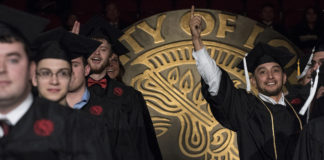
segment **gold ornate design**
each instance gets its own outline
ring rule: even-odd
[[[188,157],[211,157],[217,159],[223,158],[228,159],[238,159],[238,151],[235,145],[235,133],[227,129],[223,129],[217,121],[213,117],[209,108],[200,91],[201,87],[199,74],[196,69],[194,58],[192,56],[192,45],[191,41],[184,41],[163,46],[146,52],[132,61],[131,65],[144,65],[148,68],[142,74],[138,75],[132,79],[130,84],[142,92],[147,103],[148,107],[165,116],[176,117],[180,122],[180,131],[178,141],[181,152]],[[236,77],[234,81],[236,88],[244,82],[243,71],[238,71],[235,67],[235,62],[241,60],[244,52],[236,48],[215,42],[205,41],[206,47],[210,54],[219,66]],[[168,119],[164,119],[153,117],[153,122],[162,121],[153,125],[156,127],[158,137],[166,133],[170,124]]]
[[[126,72],[124,80],[127,84],[142,92],[146,101],[156,132],[163,157],[169,160],[187,159],[224,160],[238,160],[239,154],[237,148],[235,133],[222,127],[214,118],[210,108],[204,99],[201,90],[200,76],[196,68],[196,63],[192,56],[192,46],[190,29],[188,25],[190,18],[190,9],[160,13],[152,16],[135,23],[126,29],[124,35],[119,39],[131,52],[120,57],[121,62],[125,66]],[[243,71],[235,67],[242,59],[246,52],[251,50],[257,42],[262,42],[267,43],[273,46],[283,46],[297,55],[299,51],[294,45],[281,35],[269,28],[265,28],[255,21],[242,16],[215,10],[199,9],[194,13],[201,15],[203,20],[203,24],[201,36],[210,55],[222,69],[228,73],[236,88],[245,88],[245,80]],[[292,75],[293,71],[291,68],[287,70],[287,75]],[[256,89],[252,88],[253,92],[256,93]],[[288,76],[292,79],[295,76]]]
[[[166,118],[162,117],[156,117],[152,116],[151,118],[156,132],[156,136],[159,137],[166,133],[169,129],[171,125],[172,125],[170,120]]]

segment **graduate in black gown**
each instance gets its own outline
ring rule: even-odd
[[[156,135],[154,131],[154,127],[145,101],[143,96],[142,93],[136,90],[134,90],[138,97],[139,106],[142,106],[143,108],[144,124],[146,128],[148,139],[149,137],[149,142],[152,149],[155,149],[154,153],[155,152],[157,156],[161,154],[159,150],[160,149],[154,146],[158,146],[158,143],[156,139]],[[122,55],[126,53],[121,53],[119,52],[118,54],[113,52],[111,56],[109,58],[109,64],[106,69],[107,71],[107,75],[112,79],[114,79],[122,83],[124,83],[122,79],[125,72],[125,70],[119,58]]]
[[[90,101],[81,109],[93,113],[98,110],[98,115],[106,117],[111,124],[115,125],[118,121],[120,128],[121,126],[120,132],[124,134],[125,139],[125,143],[135,146],[137,157],[140,159],[162,159],[162,157],[158,144],[153,125],[146,105],[142,95],[137,91],[135,89],[115,80],[111,79],[106,73],[106,68],[109,62],[109,57],[112,53],[123,54],[128,52],[128,49],[119,42],[118,39],[123,33],[120,31],[111,27],[101,16],[95,16],[89,20],[86,24],[81,25],[80,34],[102,42],[96,51],[91,54],[87,60],[90,68],[90,74],[87,78],[87,85],[91,95]],[[121,155],[125,154],[129,147],[122,148],[119,151]],[[112,104],[110,103],[116,104],[108,106],[102,104]]]
[[[324,114],[323,110],[324,104],[324,97],[322,96],[314,100],[311,112],[311,119],[300,135],[295,153],[294,158],[294,160],[323,160],[324,158]],[[320,76],[322,76],[321,81],[323,81],[323,74]],[[321,67],[321,69],[324,69],[324,67]]]
[[[106,160],[112,158],[108,137],[105,129],[99,129],[106,127],[95,118],[84,113],[75,111],[51,101],[41,98],[34,98],[31,92],[30,73],[32,66],[29,60],[31,53],[28,45],[33,41],[34,37],[40,33],[47,23],[43,19],[2,6],[0,6],[0,63],[1,68],[0,73],[0,86],[1,90],[0,95],[0,160],[18,160],[57,159],[99,159]]]
[[[34,43],[35,60],[36,66],[35,74],[33,74],[32,81],[33,85],[37,88],[39,96],[46,99],[59,103],[64,106],[66,106],[66,95],[68,91],[68,87],[71,77],[71,71],[70,56],[67,51],[68,46],[63,44],[62,38],[69,34],[69,33],[62,28],[58,28],[44,33],[37,38]]]
[[[324,65],[321,64],[324,62],[324,39],[320,39],[315,46],[315,49],[314,54],[312,60],[312,67],[313,75],[312,73],[313,79],[315,79],[317,67],[319,70],[318,78],[319,76],[318,83],[316,94],[313,101],[314,101],[311,107],[311,111],[310,118],[311,119],[322,116],[324,116],[324,109],[323,105],[319,105],[318,101],[322,101],[319,99],[323,99],[324,95]]]
[[[80,35],[74,35],[77,37],[76,41],[69,40],[69,43],[68,43],[73,50],[70,54],[71,55],[72,71],[72,75],[71,80],[69,86],[69,91],[66,97],[67,102],[69,107],[74,109],[83,111],[91,115],[99,117],[107,124],[108,134],[111,141],[111,148],[113,148],[114,155],[114,159],[139,159],[136,148],[130,136],[131,134],[130,130],[123,124],[127,124],[126,119],[121,115],[122,111],[122,105],[112,100],[119,100],[114,97],[113,96],[111,101],[107,96],[95,96],[94,93],[87,88],[85,76],[89,74],[91,68],[86,67],[87,63],[86,59],[90,56],[93,51],[97,49],[98,45],[90,45],[89,39]],[[95,42],[100,45],[101,43],[91,39],[92,43]],[[80,41],[83,41],[83,47],[79,46]]]
[[[294,56],[282,48],[276,48],[264,43],[258,43],[245,59],[248,71],[252,72],[251,84],[258,89],[259,95],[254,95],[242,89],[235,88],[232,81],[226,72],[216,65],[216,63],[209,55],[200,38],[202,17],[194,14],[194,5],[191,12],[190,26],[194,48],[193,55],[196,61],[198,71],[202,77],[202,92],[209,105],[214,116],[223,126],[236,132],[237,134],[238,147],[241,160],[274,160],[272,159],[287,160],[292,159],[296,142],[298,135],[302,128],[302,123],[297,113],[292,105],[285,99],[282,88],[286,81],[286,77],[283,68]],[[243,66],[241,62],[240,67]]]
[[[314,99],[312,105],[310,121],[305,127],[300,135],[295,152],[293,160],[323,160],[324,158],[324,133],[323,135],[324,129],[324,114],[323,110],[324,104],[324,96],[320,96],[318,97],[314,97]],[[315,52],[313,60],[313,66],[315,70],[319,67],[319,66],[314,63],[316,63],[320,61],[317,61],[324,58],[324,52]],[[321,87],[324,83],[324,68],[322,64],[320,64],[319,83]]]

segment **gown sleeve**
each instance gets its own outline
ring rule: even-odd
[[[253,106],[255,102],[255,98],[252,94],[248,94],[245,90],[240,89],[236,89],[232,81],[226,72],[222,70],[222,75],[220,81],[220,85],[219,90],[217,95],[213,96],[208,91],[209,86],[201,79],[202,85],[202,92],[205,99],[206,99],[210,106],[212,113],[217,120],[225,127],[234,131],[238,131],[240,126],[240,122],[246,120],[253,110],[253,108],[248,106]]]
[[[324,117],[320,117],[313,120],[309,122],[301,133],[296,147],[294,156],[293,160],[323,160],[324,158],[324,138],[323,134],[324,130]]]

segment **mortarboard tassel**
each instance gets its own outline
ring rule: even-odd
[[[303,106],[301,110],[299,112],[300,115],[304,115],[307,109],[309,108],[310,104],[312,101],[315,95],[317,88],[319,76],[318,78],[319,71],[319,67],[316,71],[316,76],[314,81],[314,83],[312,79],[311,84],[310,94]]]
[[[315,45],[312,50],[312,52],[307,62],[307,64],[305,68],[304,69],[301,74],[298,74],[298,72],[296,77],[298,80],[305,76],[308,70],[309,68],[310,70],[310,65],[312,64],[312,60],[315,50]],[[298,62],[298,68],[299,66],[299,60]]]
[[[243,57],[244,70],[246,82],[246,91],[249,92],[251,91],[250,81],[248,71],[246,59],[247,54],[246,52],[244,59]]]

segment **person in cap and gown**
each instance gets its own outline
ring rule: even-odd
[[[30,73],[32,67],[29,59],[31,55],[30,45],[38,34],[45,28],[47,21],[41,18],[8,8],[0,5],[0,85],[1,89],[0,96],[0,159],[6,160],[43,159],[76,159],[80,160],[85,159],[112,159],[111,151],[108,144],[109,139],[101,135],[106,135],[105,130],[98,130],[104,126],[93,118],[80,112],[76,112],[55,102],[50,101],[43,98],[33,97],[31,92]]]
[[[152,146],[151,148],[153,149],[157,156],[161,154],[159,150],[160,149],[154,146],[158,146],[158,143],[156,139],[156,135],[154,131],[154,127],[148,110],[143,96],[142,93],[136,90],[135,91],[138,97],[138,103],[145,108],[143,108],[144,115],[143,113],[145,126],[146,127],[147,135],[149,139],[150,146]],[[123,80],[122,79],[125,72],[125,70],[119,58],[120,55],[113,52],[109,58],[109,64],[106,69],[107,71],[107,76],[108,74],[109,78],[114,79],[122,83],[123,83]]]
[[[320,39],[315,46],[315,51],[312,58],[312,68],[316,74],[318,71],[318,75],[313,76],[314,81],[314,85],[316,84],[316,80],[318,77],[318,82],[316,87],[318,92],[312,97],[310,101],[312,101],[311,106],[310,112],[311,114],[310,118],[310,122],[306,125],[299,137],[297,145],[294,156],[294,160],[323,160],[324,154],[324,134],[323,136],[324,128],[324,118],[323,114],[324,98],[322,94],[321,88],[323,88],[324,82],[324,65],[321,63],[324,62],[324,42]]]
[[[194,48],[193,57],[195,58],[198,71],[202,77],[202,91],[203,95],[209,104],[214,117],[225,127],[236,132],[237,134],[238,147],[241,160],[282,159],[287,160],[292,158],[297,137],[302,128],[302,123],[297,113],[292,105],[285,99],[282,88],[286,81],[286,76],[282,68],[293,58],[293,55],[282,48],[276,48],[264,43],[259,43],[252,49],[239,66],[240,68],[244,68],[253,73],[251,79],[247,78],[258,91],[258,95],[251,94],[242,89],[235,89],[232,81],[226,72],[216,65],[216,62],[209,56],[207,51],[202,42],[200,35],[202,18],[198,15],[194,15],[194,6],[192,6],[191,13],[190,26]],[[245,65],[241,64],[246,61]]]
[[[109,101],[118,104],[118,105],[113,106],[115,111],[117,110],[120,114],[120,119],[123,119],[125,133],[128,132],[130,139],[130,143],[134,145],[139,158],[140,159],[163,159],[160,151],[151,119],[146,105],[142,95],[133,88],[110,78],[109,77],[106,72],[106,68],[109,64],[109,58],[112,52],[120,55],[128,52],[128,49],[119,42],[118,38],[124,33],[110,26],[104,18],[100,16],[94,16],[85,24],[80,27],[80,34],[102,42],[101,46],[96,51],[91,54],[87,60],[90,67],[90,74],[87,78],[87,85],[91,93],[93,93],[96,98],[105,97],[104,101]],[[91,111],[89,109],[97,104],[100,100],[88,102],[88,104],[82,109]],[[102,106],[104,114],[108,110],[109,110],[107,106]],[[121,154],[126,151],[120,149]],[[111,116],[107,116],[107,118],[112,118]]]
[[[71,76],[71,72],[70,55],[68,55],[68,52],[63,45],[61,40],[65,35],[66,30],[55,29],[55,30],[40,36],[35,42],[35,43],[39,45],[35,60],[36,64],[36,73],[32,78],[32,82],[35,87],[37,87],[39,96],[52,101],[57,102],[64,106],[67,105],[65,97],[68,91],[68,86],[70,82]]]
[[[87,59],[90,55],[101,43],[97,41],[89,39],[83,36],[74,34],[75,37],[79,37],[73,41],[69,41],[70,48],[74,48],[71,55],[72,71],[72,75],[71,80],[69,86],[69,91],[66,97],[67,102],[70,107],[74,109],[84,111],[89,114],[106,120],[103,121],[107,122],[108,135],[111,142],[111,147],[113,150],[114,159],[137,159],[135,146],[131,143],[127,143],[131,140],[127,132],[125,133],[123,125],[124,123],[120,117],[120,110],[114,109],[121,106],[117,103],[110,101],[105,97],[96,96],[87,88],[85,76],[89,75],[90,68],[85,66],[89,63],[87,63]],[[82,47],[78,45],[82,41]]]
[[[313,97],[309,96],[308,95],[309,102],[310,102],[308,106],[310,111],[310,119],[313,119],[324,115],[324,110],[322,106],[320,103],[324,98],[323,93],[324,95],[324,65],[323,67],[322,63],[324,60],[324,42],[321,38],[316,44],[314,47],[313,52],[310,57],[310,66],[309,70],[311,71],[311,77],[312,81],[311,86],[316,92]],[[315,85],[316,82],[316,87]]]

